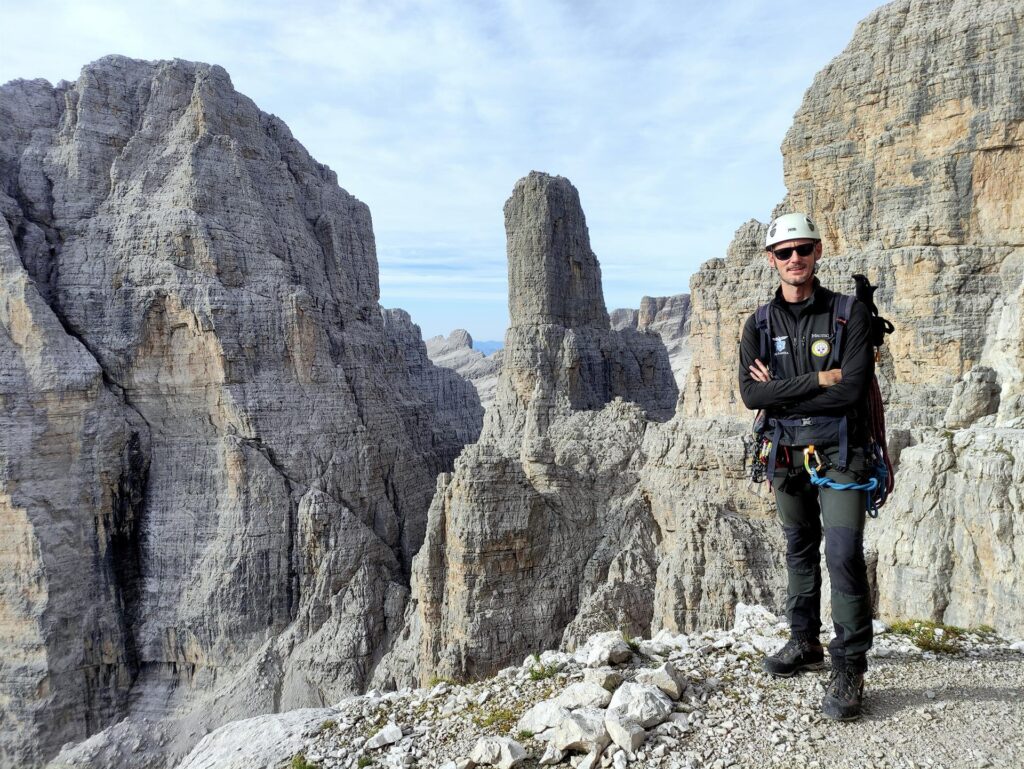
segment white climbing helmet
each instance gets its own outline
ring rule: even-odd
[[[781,216],[772,221],[767,232],[765,244],[766,249],[770,249],[775,243],[797,239],[808,239],[821,240],[821,235],[816,225],[806,213],[789,213]]]

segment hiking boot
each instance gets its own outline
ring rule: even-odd
[[[783,648],[774,654],[765,658],[762,663],[765,671],[774,677],[791,677],[801,670],[806,669],[813,670],[822,668],[824,661],[824,651],[818,639],[800,638],[791,638]]]
[[[844,660],[834,660],[831,673],[822,702],[821,711],[824,716],[834,720],[844,721],[855,720],[861,716],[864,681],[864,672],[855,666],[847,664]]]

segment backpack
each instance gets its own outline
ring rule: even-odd
[[[874,374],[868,388],[867,404],[870,441],[868,462],[873,480],[868,498],[868,511],[874,517],[894,489],[894,471],[888,454],[884,407],[877,379]],[[879,359],[879,349],[884,343],[885,336],[895,331],[892,323],[879,315],[872,296],[877,289],[862,273],[853,276],[856,285],[855,296],[838,294],[834,303],[832,326],[835,341],[826,368],[836,367],[840,358],[844,331],[849,319],[855,300],[863,303],[870,312],[869,342],[875,349],[875,361]],[[751,480],[755,482],[768,481],[773,477],[779,448],[777,444],[779,429],[772,435],[768,435],[768,418],[762,409],[755,417],[753,428],[754,447]],[[771,316],[768,304],[763,304],[755,311],[755,321],[760,335],[760,359],[770,366],[773,350],[771,335]],[[847,452],[845,422],[841,429],[840,465],[844,465]]]

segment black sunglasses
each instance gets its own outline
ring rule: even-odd
[[[809,242],[792,247],[776,249],[772,251],[773,256],[778,260],[785,261],[791,257],[794,251],[799,255],[805,257],[810,255],[814,250],[817,244],[816,242]]]

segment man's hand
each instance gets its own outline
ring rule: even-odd
[[[818,380],[819,386],[826,388],[840,383],[842,380],[842,369],[832,369],[830,370],[822,371],[818,373]]]
[[[766,382],[770,381],[772,377],[770,371],[765,364],[758,359],[755,359],[753,364],[749,368],[752,377],[755,381],[762,382]]]

